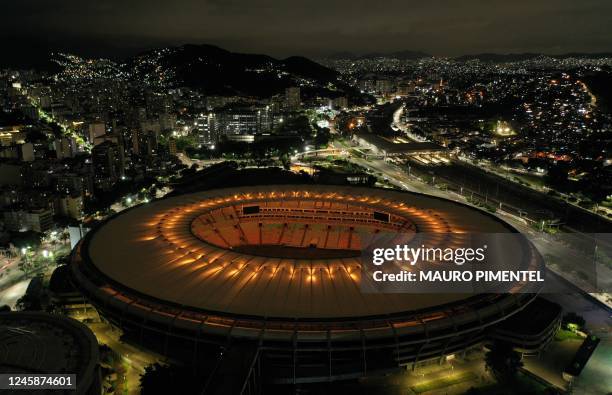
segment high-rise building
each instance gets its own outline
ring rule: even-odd
[[[74,195],[67,194],[59,197],[56,201],[56,214],[66,217],[74,219],[80,219],[83,214],[83,198],[78,194],[72,194]]]
[[[415,85],[414,82],[409,81],[407,82],[403,82],[398,85],[396,94],[399,96],[407,96],[414,93],[415,89]]]
[[[164,131],[169,130],[173,130],[176,126],[176,124],[177,118],[175,114],[167,113],[162,113],[159,117],[159,124],[160,130]]]
[[[31,230],[37,232],[44,232],[51,229],[53,226],[53,211],[48,208],[41,208],[37,209],[24,210],[22,209],[16,210],[7,210],[3,212],[3,218],[5,226],[10,230],[17,231],[26,231]]]
[[[217,132],[216,134],[215,114],[211,113],[207,115],[201,115],[195,119],[194,124],[194,133],[196,134],[199,144],[204,145],[213,145],[217,143],[218,139]]]
[[[90,196],[93,192],[93,182],[91,173],[64,172],[54,174],[54,183],[56,191],[63,194],[78,194],[82,196]]]
[[[92,156],[94,181],[97,187],[103,190],[109,190],[120,178],[124,176],[124,157],[123,153],[120,149],[119,145],[110,141],[104,141],[103,143],[99,144],[92,149]]]
[[[343,96],[342,96],[332,100],[332,104],[334,109],[338,110],[342,110],[347,108],[348,106],[348,101],[347,97]]]
[[[296,111],[300,109],[301,105],[301,101],[300,88],[298,87],[290,87],[285,89],[285,95],[286,107],[288,111]]]
[[[271,127],[271,121],[270,112],[267,107],[230,107],[216,114],[216,131],[219,136],[223,136],[228,139],[238,141],[253,141],[253,138],[244,136],[253,136],[257,134],[269,132]]]
[[[363,79],[357,82],[360,89],[364,92],[370,93],[374,93],[376,88],[376,81],[372,79]]]
[[[52,97],[48,95],[44,95],[39,98],[39,103],[42,109],[47,109],[51,108],[52,104]]]
[[[38,118],[38,111],[35,106],[28,104],[26,104],[21,107],[21,111],[24,115],[30,119],[34,119],[33,120]]]
[[[31,162],[35,160],[35,155],[34,144],[27,142],[29,143],[17,144],[13,144],[9,146],[0,146],[0,158],[12,159],[19,160],[25,162]]]
[[[156,154],[158,145],[157,133],[153,131],[140,131],[132,136],[134,136],[132,141],[133,145],[133,151],[139,155],[145,157],[150,157]]]
[[[170,154],[172,155],[176,155],[177,153],[177,148],[176,139],[172,138],[168,140],[168,149]]]
[[[10,126],[6,127],[0,127],[0,146],[9,146],[14,143],[21,144],[25,142],[25,133],[19,130],[18,126]]]
[[[100,122],[97,122],[89,124],[88,132],[88,136],[89,142],[93,144],[96,138],[103,136],[106,132],[106,128],[104,123]]]
[[[55,140],[53,144],[56,154],[57,159],[63,159],[72,157],[74,153],[75,149],[75,143],[73,139],[65,137]]]
[[[393,91],[393,82],[387,79],[379,79],[377,80],[376,81],[376,85],[375,89],[378,94],[387,94]]]
[[[34,147],[32,143],[28,142],[29,143],[22,144],[18,147],[20,147],[20,159],[25,162],[30,162],[34,161],[35,157],[35,152]]]
[[[144,132],[153,132],[156,136],[156,137],[160,135],[162,130],[160,123],[160,119],[159,118],[157,119],[148,119],[142,122],[140,122],[140,130]]]

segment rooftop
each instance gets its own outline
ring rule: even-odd
[[[380,189],[315,185],[282,185],[245,187],[207,191],[167,198],[134,208],[113,217],[99,228],[89,233],[82,250],[82,256],[114,283],[155,299],[206,311],[264,317],[303,318],[361,317],[413,311],[460,301],[474,295],[466,294],[365,294],[360,291],[361,262],[358,256],[361,249],[360,235],[386,231],[410,234],[416,232],[452,234],[453,239],[470,232],[504,233],[514,230],[493,216],[465,205],[425,195]]]
[[[23,373],[76,373],[78,387],[88,388],[95,378],[94,372],[98,362],[98,342],[90,330],[80,323],[67,317],[35,312],[8,312],[0,314],[0,372]]]

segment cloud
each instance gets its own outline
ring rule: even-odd
[[[420,49],[442,55],[453,55],[478,52],[530,52],[612,51],[612,3],[608,0],[502,0],[431,0],[427,2],[410,0],[367,1],[363,0],[176,0],[100,0],[92,1],[60,0],[20,0],[5,3],[0,18],[0,33],[14,37],[37,36],[81,47],[111,40],[133,47],[167,43],[204,42],[231,46],[228,49],[284,55],[299,53],[320,54],[343,50],[362,52]]]

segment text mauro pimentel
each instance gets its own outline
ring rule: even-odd
[[[487,244],[477,248],[438,248],[421,246],[413,247],[406,245],[397,245],[392,248],[376,248],[372,250],[372,263],[376,268],[386,263],[394,263],[396,267],[405,269],[389,273],[382,270],[373,270],[372,275],[373,280],[377,282],[487,282],[543,282],[544,280],[541,270],[481,270],[478,266],[470,265],[469,269],[463,268],[459,270],[448,270],[448,265],[443,265],[449,263],[460,267],[467,263],[484,264],[483,269],[489,267],[482,262],[486,261]],[[416,270],[410,269],[420,263],[427,263],[427,268],[421,267]]]

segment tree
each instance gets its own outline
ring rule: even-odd
[[[574,312],[569,312],[563,316],[562,321],[562,326],[563,328],[572,329],[579,329],[584,327],[586,323],[585,319],[581,316],[577,314]]]
[[[24,232],[11,232],[11,242],[17,249],[31,247],[29,248],[35,249],[40,246],[42,238],[42,234],[32,231],[28,231]]]
[[[331,138],[331,134],[329,129],[327,128],[319,128],[315,136],[313,141],[314,145],[318,148],[324,148],[328,145],[329,141]]]
[[[103,345],[99,345],[99,349],[100,361],[105,363],[111,365],[115,364],[115,362],[120,360],[120,358],[117,353],[113,350],[107,345],[105,344],[101,344]]]
[[[520,354],[514,350],[513,346],[509,343],[499,341],[492,344],[490,351],[486,352],[485,360],[487,368],[490,369],[495,378],[501,383],[513,382],[519,369],[523,365]]]
[[[547,173],[546,178],[547,183],[559,188],[563,188],[567,186],[568,180],[568,175],[570,168],[568,164],[564,162],[560,162],[550,166]]]
[[[43,132],[37,129],[33,129],[35,130],[28,131],[25,138],[26,142],[33,142],[31,143],[40,142],[47,142],[48,138]]]

